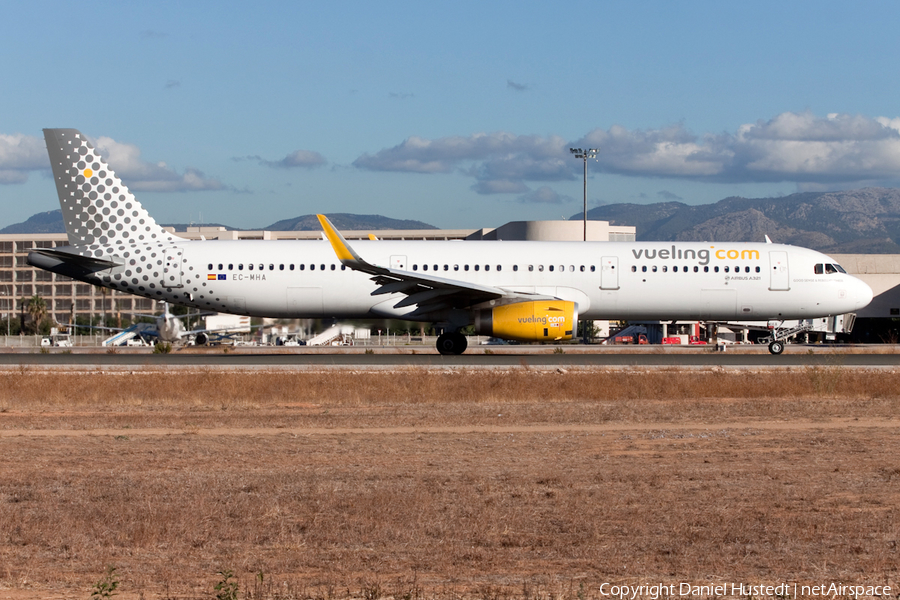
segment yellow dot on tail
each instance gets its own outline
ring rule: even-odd
[[[93,174],[93,171],[89,168],[84,170],[84,174],[85,178],[91,178]]]

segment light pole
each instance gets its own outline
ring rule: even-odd
[[[583,219],[584,241],[587,240],[587,168],[587,162],[588,158],[595,158],[599,149],[595,148],[584,149],[578,148],[570,148],[570,152],[577,158],[583,159],[584,163],[584,204]]]

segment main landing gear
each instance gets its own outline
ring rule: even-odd
[[[779,355],[783,352],[784,348],[784,342],[780,341],[772,341],[768,346],[770,353],[774,355]]]
[[[445,355],[458,355],[463,353],[467,347],[467,340],[465,336],[457,332],[442,333],[438,338],[436,346],[440,354]]]

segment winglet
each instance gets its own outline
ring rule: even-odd
[[[331,244],[338,258],[343,263],[348,262],[364,262],[352,249],[344,238],[325,215],[317,214],[318,219],[328,240]]]
[[[765,242],[768,244],[772,244],[772,242],[768,235],[765,235]]]

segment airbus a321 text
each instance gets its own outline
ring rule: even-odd
[[[570,340],[576,333],[578,319],[749,321],[803,319],[854,312],[870,303],[873,291],[863,282],[849,275],[828,256],[809,249],[768,243],[536,242],[486,241],[357,241],[351,246],[324,216],[318,216],[329,243],[305,241],[186,240],[160,228],[82,133],[73,129],[45,129],[44,133],[70,245],[32,251],[27,259],[31,265],[82,281],[153,299],[212,311],[273,318],[395,318],[436,324],[444,330],[436,345],[442,354],[460,354],[466,349],[466,339],[458,330],[471,324],[479,334],[525,342]],[[780,354],[784,344],[776,335],[769,351]]]

